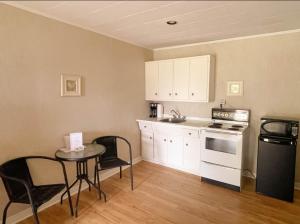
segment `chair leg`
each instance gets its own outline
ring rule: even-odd
[[[35,224],[39,224],[39,221],[37,213],[37,208],[33,205],[31,205],[32,207],[33,216]]]
[[[122,166],[120,166],[120,180],[122,177]]]
[[[98,172],[97,167],[97,165],[95,165],[94,174],[94,184],[95,186],[97,181],[96,178],[96,172]]]
[[[7,211],[11,203],[11,201],[9,201],[4,209],[3,214],[3,219],[2,224],[6,224]]]
[[[89,182],[87,182],[88,184],[89,193],[91,190],[91,186]]]
[[[133,192],[133,171],[132,162],[130,165],[130,170],[131,184],[131,189]]]

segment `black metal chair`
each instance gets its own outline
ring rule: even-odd
[[[95,174],[94,177],[96,182],[96,172],[98,172],[102,170],[105,170],[119,167],[120,169],[120,180],[122,177],[122,167],[125,166],[130,166],[131,189],[132,191],[133,189],[133,180],[132,159],[132,154],[131,145],[128,140],[122,137],[118,136],[102,136],[104,137],[100,137],[93,140],[92,143],[95,143],[100,144],[106,147],[106,151],[96,162],[95,170]],[[117,141],[118,139],[127,143],[129,152],[129,157],[130,161],[125,161],[119,158],[118,157],[118,152]]]
[[[9,198],[9,202],[4,209],[3,214],[3,219],[2,223],[5,224],[6,222],[7,210],[11,203],[17,203],[30,204],[32,208],[33,216],[36,224],[39,224],[39,220],[37,214],[37,210],[41,205],[45,203],[51,199],[57,194],[62,191],[65,187],[68,189],[68,183],[65,166],[62,162],[57,160],[53,158],[42,156],[30,156],[26,157],[22,157],[14,159],[4,163],[0,167],[0,176],[3,182],[7,193]],[[60,163],[62,167],[65,182],[64,184],[60,184],[42,185],[38,186],[34,185],[28,166],[27,161],[27,160],[31,159],[44,159],[54,161]],[[71,214],[73,217],[73,209],[70,194],[68,190],[68,198],[70,207]]]

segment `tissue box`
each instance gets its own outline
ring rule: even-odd
[[[67,136],[64,136],[65,144],[66,148],[72,151],[75,150],[83,149],[83,137],[82,132],[77,132],[75,133],[71,133]]]

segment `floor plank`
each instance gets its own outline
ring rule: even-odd
[[[66,200],[63,205],[57,204],[39,213],[41,223],[54,224],[103,224],[203,224],[238,224],[243,223],[260,224],[264,223],[285,224],[295,224],[300,223],[300,191],[295,191],[295,203],[289,203],[254,193],[253,183],[246,179],[244,190],[240,193],[206,183],[202,182],[199,177],[143,161],[134,166],[135,190],[131,192],[129,181],[129,175],[127,171],[124,172],[123,179],[120,180],[118,174],[111,177],[104,181],[101,185],[103,189],[108,195],[108,203],[98,200],[95,191],[90,192],[86,190],[80,195],[80,201],[79,218],[70,217]],[[28,224],[33,223],[33,219],[29,218],[21,222],[21,224]],[[71,199],[75,202],[75,196]]]

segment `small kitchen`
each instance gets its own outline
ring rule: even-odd
[[[260,193],[292,202],[294,187],[298,189],[296,158],[299,115],[296,111],[298,106],[295,98],[289,97],[293,92],[298,91],[294,85],[295,73],[285,74],[284,79],[282,73],[289,66],[285,59],[287,53],[294,54],[293,49],[280,49],[281,35],[277,36],[250,38],[158,49],[154,50],[154,60],[145,63],[145,99],[149,107],[149,113],[143,118],[137,119],[141,135],[142,159],[155,163],[200,176],[202,180],[238,191],[242,191],[243,185],[243,176],[257,180],[256,191]],[[289,149],[292,154],[278,154],[282,159],[276,163],[276,153],[266,151],[262,144],[270,139],[258,137],[263,132],[261,127],[269,128],[269,137],[288,138],[288,143],[283,143],[283,149]],[[279,172],[277,168],[287,164],[285,171]],[[270,118],[277,118],[269,126]],[[278,185],[278,189],[269,189],[273,185]],[[258,155],[259,141],[262,152]],[[274,174],[283,177],[275,179]],[[282,187],[282,182],[289,182]],[[270,69],[276,65],[278,69]],[[279,49],[272,48],[275,44]],[[273,148],[274,143],[268,143]]]
[[[300,114],[300,66],[300,2],[293,1],[9,1],[0,2],[0,93],[1,140],[0,175],[3,183],[0,187],[0,224],[59,223],[102,223],[215,224],[262,224],[266,223],[299,224],[300,210],[300,148],[298,142]]]

